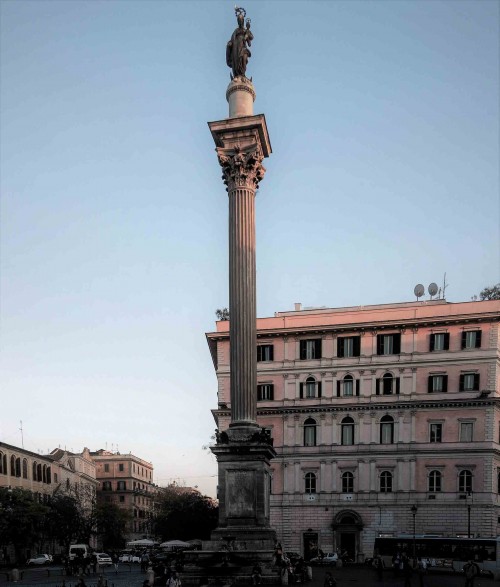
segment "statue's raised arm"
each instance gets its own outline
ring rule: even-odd
[[[246,77],[246,69],[248,61],[251,55],[249,48],[253,39],[253,35],[250,29],[251,20],[247,19],[245,28],[245,22],[246,10],[240,7],[235,7],[235,12],[237,20],[238,26],[233,33],[230,40],[227,44],[226,51],[226,63],[232,70],[231,79],[238,77]]]

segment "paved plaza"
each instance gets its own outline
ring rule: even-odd
[[[382,581],[378,581],[376,575],[370,568],[363,566],[350,566],[339,569],[331,569],[339,587],[359,586],[366,587],[403,587],[405,580],[401,577],[395,577],[391,571],[386,571]],[[76,579],[72,577],[65,578],[61,575],[48,577],[46,569],[28,569],[24,573],[23,579],[15,583],[8,582],[4,573],[0,574],[0,585],[5,586],[17,585],[19,587],[29,586],[52,587],[62,587],[64,578],[66,587],[75,587]],[[130,570],[121,568],[118,573],[108,570],[105,575],[108,583],[107,587],[142,587],[145,576],[139,569],[134,567]],[[425,576],[423,587],[463,587],[465,583],[464,577],[456,574],[431,573]],[[314,567],[313,572],[313,580],[305,584],[311,587],[323,587],[325,574],[328,569],[324,567]],[[475,587],[493,587],[499,583],[490,578],[482,577],[475,582]],[[85,577],[86,587],[96,587],[98,575]],[[421,587],[419,577],[415,575],[412,579],[412,587]]]

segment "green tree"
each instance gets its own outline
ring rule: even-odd
[[[85,520],[82,516],[82,512],[76,497],[69,495],[60,494],[52,497],[49,505],[48,520],[48,532],[50,537],[64,547],[64,552],[68,552],[70,544],[76,542],[79,538],[85,526]]]
[[[216,316],[219,321],[228,321],[230,318],[229,310],[226,306],[225,308],[219,309],[216,310]]]
[[[498,284],[488,287],[486,287],[480,292],[479,296],[481,300],[500,300],[500,283],[496,283]]]
[[[98,505],[96,509],[96,518],[97,534],[101,541],[104,551],[121,549],[125,546],[127,526],[131,519],[130,514],[115,504],[111,503],[104,503]]]
[[[11,544],[14,548],[16,561],[22,562],[25,557],[25,550],[30,549],[41,542],[45,530],[45,522],[49,509],[47,505],[39,502],[30,491],[19,488],[11,490],[0,486],[0,543],[4,546]]]
[[[205,496],[193,489],[172,485],[161,490],[157,496],[155,528],[156,534],[164,540],[177,539],[181,540],[198,539],[208,539],[212,530],[216,528],[218,520],[218,505],[212,498]]]

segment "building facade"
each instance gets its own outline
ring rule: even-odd
[[[271,521],[286,549],[311,556],[319,549],[345,551],[353,560],[362,561],[373,553],[374,537],[411,533],[451,536],[496,536],[500,529],[500,352],[499,323],[500,301],[449,303],[443,300],[332,309],[308,309],[283,312],[257,320],[257,388],[258,424],[271,431],[277,456],[272,462]],[[230,421],[229,348],[229,322],[223,320],[207,337],[218,380],[218,408],[213,411],[218,428],[225,431]]]
[[[149,538],[153,530],[152,525],[156,487],[153,482],[153,475],[154,469],[152,464],[131,454],[122,454],[105,450],[99,450],[90,454],[96,465],[96,476],[99,483],[97,494],[98,502],[113,503],[130,513],[130,521],[128,539],[132,540],[142,538]]]
[[[0,442],[0,486],[30,490],[41,502],[45,502],[52,496],[60,492],[70,494],[78,493],[89,497],[90,502],[95,499],[97,483],[95,473],[95,466],[88,449],[84,448],[82,453],[73,453],[57,448],[48,455],[43,455]]]

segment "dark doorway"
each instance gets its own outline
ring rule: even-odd
[[[351,532],[340,532],[340,545],[343,561],[355,562],[356,548],[356,537],[355,533]]]
[[[309,560],[314,557],[318,556],[318,533],[311,532],[303,533],[304,549],[304,559]]]

